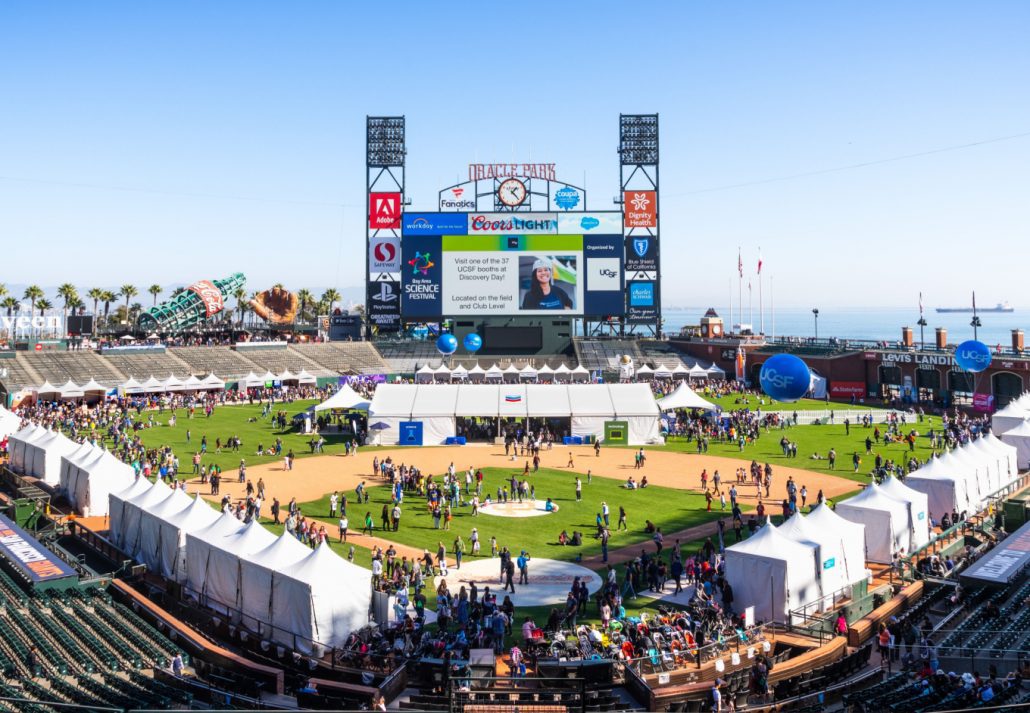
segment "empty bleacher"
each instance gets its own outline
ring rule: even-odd
[[[279,374],[286,370],[296,374],[303,370],[316,377],[323,376],[335,376],[338,372],[329,370],[308,359],[301,353],[291,349],[265,350],[249,350],[245,352],[244,357],[255,365],[255,372],[260,375],[266,371]]]
[[[131,377],[141,382],[152,376],[159,379],[166,379],[169,375],[173,375],[180,379],[188,376],[191,372],[189,366],[169,352],[162,353],[156,352],[142,352],[126,354],[121,354],[114,352],[103,352],[101,356],[120,372],[124,377],[123,381]]]
[[[384,374],[393,371],[373,344],[366,342],[330,342],[301,345],[291,345],[289,350],[297,352],[330,372],[338,374]]]
[[[34,371],[55,386],[61,385],[70,380],[80,385],[84,384],[93,379],[106,386],[112,386],[124,380],[119,370],[92,351],[40,351],[20,353],[15,361],[24,360]]]
[[[682,364],[688,369],[699,361],[685,354],[667,342],[652,340],[642,340],[638,344],[643,360],[652,366],[663,365],[671,370]]]
[[[637,340],[602,339],[576,338],[573,342],[579,364],[590,371],[600,370],[605,371],[614,371],[618,369],[620,357],[628,354],[638,365],[643,359]]]
[[[11,392],[21,388],[41,386],[44,381],[44,377],[36,371],[26,359],[22,358],[0,360],[0,368],[7,369],[7,377],[3,380]]]
[[[184,347],[172,348],[167,351],[188,365],[190,372],[196,375],[214,374],[225,380],[232,380],[246,376],[251,372],[264,372],[247,357],[227,347],[221,346]]]

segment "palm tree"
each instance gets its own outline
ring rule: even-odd
[[[78,295],[77,288],[70,283],[63,283],[57,290],[57,295],[64,299],[64,310],[63,314],[64,320],[64,331],[67,335],[67,324],[68,312],[71,307],[72,303],[78,300]]]
[[[44,297],[44,292],[38,285],[31,285],[24,290],[23,299],[30,299],[30,318],[34,320],[37,301]],[[34,327],[31,327],[31,334],[34,334]]]
[[[95,287],[88,290],[86,296],[93,301],[93,313],[95,317],[98,313],[98,303],[103,300],[104,291],[100,288]]]
[[[35,306],[40,310],[41,316],[45,316],[47,311],[53,308],[53,304],[49,300],[42,298],[37,301]]]
[[[114,302],[117,297],[115,292],[108,290],[104,290],[100,299],[104,302],[104,314],[105,328],[109,323],[108,317],[109,317],[111,303]]]
[[[129,308],[129,303],[130,299],[138,294],[138,291],[136,287],[130,284],[125,284],[120,289],[119,294],[125,298],[126,316],[128,318]],[[126,319],[127,323],[130,320]]]
[[[18,309],[20,305],[19,300],[13,296],[6,296],[0,304],[0,307],[6,308],[6,315],[9,319],[13,316],[14,310]],[[10,333],[13,339],[14,331],[14,325],[12,321],[11,326]]]
[[[335,288],[329,288],[321,295],[321,301],[327,304],[327,313],[331,314],[332,312],[334,303],[342,298],[340,294]]]
[[[236,311],[240,313],[240,328],[243,329],[243,309],[245,304],[244,300],[247,299],[247,291],[241,287],[238,287],[233,291],[232,296],[236,298]]]
[[[0,283],[0,298],[4,298],[5,297],[9,294],[8,289],[3,283]]]
[[[152,284],[147,290],[153,297],[153,306],[156,306],[157,296],[164,290],[161,286],[157,284]]]
[[[297,291],[297,296],[300,307],[299,315],[302,322],[307,320],[307,307],[313,300],[313,294],[307,288],[303,288]]]

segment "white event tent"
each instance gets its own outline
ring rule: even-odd
[[[242,624],[264,637],[269,637],[272,623],[276,617],[272,599],[273,583],[279,572],[299,562],[311,554],[311,550],[290,533],[285,531],[266,547],[241,559],[240,564],[240,586],[245,595],[242,599]]]
[[[909,523],[911,540],[907,551],[912,552],[920,548],[930,541],[930,520],[927,495],[910,487],[893,477],[887,477],[880,483],[879,487],[886,495],[906,503],[909,516]]]
[[[49,485],[56,486],[60,484],[62,457],[70,454],[78,449],[79,445],[67,438],[63,434],[30,424],[24,428],[9,435],[10,468],[16,472],[39,478]]]
[[[1014,428],[1028,418],[1030,418],[1030,400],[1024,395],[1008,404],[1003,408],[995,413],[991,418],[992,430],[997,434],[1002,434]]]
[[[47,430],[31,422],[23,428],[17,429],[9,435],[8,450],[9,460],[8,465],[13,471],[21,473],[24,472],[25,457],[25,449],[27,444],[32,440],[39,437]]]
[[[847,538],[857,536],[857,544],[862,542],[861,525],[854,524],[835,516],[835,520],[820,518],[821,522],[815,522],[798,512],[778,526],[777,531],[792,541],[813,546],[815,557],[814,565],[818,578],[820,596],[826,606],[833,606],[834,595],[852,584],[865,578],[864,558],[860,548],[855,553],[855,548],[847,545]]]
[[[142,477],[136,477],[127,488],[119,492],[112,492],[109,496],[109,507],[108,516],[109,520],[108,531],[109,538],[114,545],[124,550],[122,546],[122,526],[128,502],[134,498],[151,489],[153,483]]]
[[[845,587],[867,578],[869,573],[865,565],[864,524],[849,521],[842,517],[826,504],[822,503],[812,508],[804,520],[808,528],[817,533],[820,542],[834,550],[833,541],[838,541],[842,559],[835,562],[833,567],[827,567],[825,559],[823,563],[824,570],[836,568],[840,570],[839,576]]]
[[[172,494],[172,489],[159,479],[154,481],[148,489],[124,503],[120,520],[120,531],[117,537],[117,543],[123,551],[135,557],[141,542],[141,525],[144,513],[153,509]]]
[[[71,455],[62,457],[61,486],[74,509],[84,516],[109,516],[110,494],[123,492],[133,484],[135,477],[134,469],[103,449],[85,444],[90,449],[84,451],[80,448]]]
[[[370,403],[367,399],[356,392],[353,388],[344,383],[334,395],[314,407],[316,412],[335,409],[348,410],[346,409],[368,410]]]
[[[1000,440],[1004,443],[1013,447],[1016,449],[1016,460],[1017,464],[1023,464],[1027,467],[1030,467],[1030,421],[1024,420],[1012,428],[1002,433]]]
[[[900,551],[911,552],[911,530],[909,526],[909,508],[907,503],[888,496],[873,482],[861,493],[853,498],[840,502],[836,506],[836,513],[849,521],[865,525],[865,557],[867,561],[882,563],[891,563],[894,554]]]
[[[149,509],[142,512],[139,527],[139,534],[135,547],[129,550],[136,560],[147,565],[150,570],[168,576],[161,568],[162,553],[161,540],[163,534],[160,524],[166,519],[170,519],[191,506],[192,500],[182,489],[174,488],[167,497]]]
[[[201,543],[188,538],[187,557],[191,555],[193,548],[199,548],[201,558],[205,559],[206,574],[204,580],[204,592],[207,606],[221,611],[240,610],[244,593],[241,589],[240,567],[242,559],[265,548],[277,538],[255,519],[234,533],[205,540]]]
[[[186,531],[185,558],[185,579],[189,595],[197,599],[200,604],[207,605],[207,589],[210,578],[210,554],[214,548],[213,544],[240,531],[243,527],[242,523],[231,514],[224,512],[206,527],[192,532]]]
[[[155,572],[165,577],[179,581],[184,581],[186,533],[203,529],[219,518],[219,513],[198,495],[191,499],[186,496],[186,507],[179,507],[184,502],[180,497],[170,498],[153,510],[145,514],[142,525],[143,534],[138,558]]]
[[[276,628],[272,633],[272,640],[291,647],[304,654],[320,656],[324,653],[323,646],[329,647],[342,646],[350,633],[368,624],[371,595],[371,572],[353,564],[333,552],[327,543],[323,543],[302,560],[279,571],[272,582],[271,608]]]
[[[931,459],[928,463],[906,476],[905,485],[911,489],[925,494],[928,499],[927,507],[931,517],[937,516],[938,522],[945,513],[973,511],[969,497],[969,480],[962,470],[956,468],[958,461],[942,457]]]
[[[0,440],[3,440],[20,429],[21,420],[17,415],[6,409],[0,406]]]
[[[774,621],[786,622],[790,612],[820,598],[819,576],[816,570],[816,544],[794,541],[778,531],[769,521],[752,536],[725,549],[726,580],[732,587],[735,601],[755,606],[755,620],[766,622]]]
[[[399,443],[400,422],[422,422],[424,445],[443,444],[448,436],[456,436],[457,418],[548,418],[569,419],[569,432],[574,436],[603,437],[605,422],[614,420],[627,421],[629,443],[633,445],[660,442],[659,409],[647,384],[383,384],[378,387],[369,409],[369,421],[382,445]]]
[[[715,405],[707,401],[701,397],[684,381],[679,384],[675,390],[657,402],[661,411],[668,411],[678,409],[701,409],[711,411],[718,409]]]

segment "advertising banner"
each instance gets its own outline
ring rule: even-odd
[[[369,196],[369,228],[374,229],[400,229],[401,209],[401,194],[397,192],[371,192]]]
[[[377,236],[370,238],[369,273],[395,273],[400,271],[400,239],[394,236]]]
[[[368,318],[370,323],[381,331],[397,331],[400,327],[401,308],[400,303],[400,285],[397,280],[386,279],[368,282],[368,299],[369,311]]]
[[[437,236],[405,237],[402,246],[402,284],[403,290],[401,308],[405,317],[424,318],[433,318],[442,316],[441,283],[442,279],[441,256],[442,237]]]
[[[398,423],[399,433],[399,445],[406,446],[423,446],[423,422],[419,421],[406,421]]]
[[[12,564],[26,579],[35,584],[71,577],[77,577],[76,571],[66,564],[57,556],[45,548],[35,539],[11,520],[0,514],[0,551],[5,559]]]
[[[627,285],[627,308],[626,313],[628,321],[652,321],[657,318],[657,295],[658,283],[651,281],[630,281]]]
[[[833,398],[849,398],[853,396],[857,398],[865,398],[867,390],[864,382],[858,381],[830,381],[830,396]]]
[[[465,214],[443,213],[404,213],[402,221],[402,235],[423,236],[464,235],[468,230],[468,220]]]
[[[440,193],[440,204],[439,206],[441,211],[475,211],[477,208],[476,186],[473,182],[472,184],[460,186],[455,186]]]
[[[623,204],[626,228],[657,228],[657,203],[655,191],[624,191]]]
[[[480,214],[474,213],[468,215],[468,227],[467,231],[469,235],[545,235],[558,233],[557,213],[492,213]],[[582,234],[580,229],[577,233]]]
[[[975,411],[986,413],[994,412],[994,396],[989,394],[974,393],[973,398],[973,407]]]
[[[220,289],[208,280],[201,280],[190,285],[187,289],[195,294],[202,300],[205,310],[205,317],[209,318],[223,309],[224,305],[224,297]]]
[[[597,234],[606,235],[621,234],[621,213],[613,212],[558,214],[557,219],[557,233],[562,234],[582,234],[586,235]]]
[[[656,271],[658,262],[657,237],[646,235],[630,236],[625,238],[625,268],[628,273],[642,271]]]
[[[559,209],[563,211],[575,210],[577,208],[581,208],[582,199],[582,195],[580,191],[570,186],[564,186],[553,190],[552,203]]]
[[[594,316],[605,316],[622,315],[625,311],[625,293],[623,287],[622,252],[622,234],[613,235],[588,235],[583,237],[583,249],[585,261],[585,291],[584,314]]]

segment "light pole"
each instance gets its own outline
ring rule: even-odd
[[[925,349],[924,330],[928,323],[923,316],[921,316],[917,323],[918,326],[920,326],[920,348],[921,350]]]
[[[812,311],[814,318],[815,339],[818,340],[818,324],[819,308],[813,308]]]

